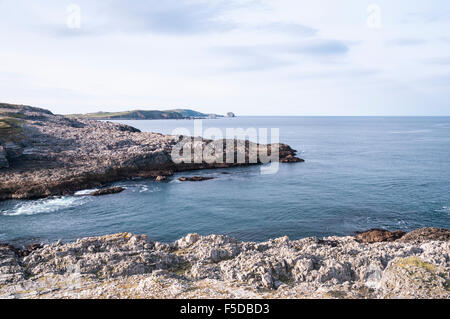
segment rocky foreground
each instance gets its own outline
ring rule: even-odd
[[[285,237],[261,243],[241,242],[227,236],[191,234],[171,244],[150,241],[147,237],[124,233],[99,237],[79,239],[75,242],[66,244],[58,243],[43,246],[35,245],[21,250],[8,245],[0,245],[0,298],[450,298],[450,231],[445,229],[427,228],[400,235],[391,236],[389,232],[376,230],[350,237],[307,238],[293,241]]]
[[[236,160],[241,153],[247,162],[221,163],[186,163],[176,164],[171,157],[173,147],[178,144],[183,137],[141,132],[135,128],[121,124],[55,115],[46,110],[28,106],[5,104],[0,104],[0,200],[15,199],[30,199],[56,195],[67,195],[83,189],[101,187],[105,184],[129,178],[141,177],[161,180],[177,171],[211,168],[222,168],[249,164],[248,155],[252,150],[258,150],[260,146],[254,143],[237,144],[234,140],[224,140],[224,144],[233,143],[234,156]],[[285,144],[273,144],[279,147],[279,162],[297,162],[302,160],[295,157],[295,151]],[[200,146],[204,150],[212,141],[203,139]],[[269,146],[269,152],[273,149]]]

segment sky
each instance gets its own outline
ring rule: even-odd
[[[60,114],[139,109],[160,109],[189,108],[208,113],[224,114],[231,111],[239,115],[320,115],[342,116],[349,115],[408,115],[450,115],[450,2],[446,0],[339,0],[168,0],[130,1],[108,0],[97,1],[79,0],[0,0],[0,102],[24,104],[46,108]]]

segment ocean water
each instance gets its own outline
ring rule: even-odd
[[[286,235],[293,239],[309,236],[348,235],[357,231],[376,228],[411,230],[418,227],[433,226],[450,228],[450,117],[403,118],[399,117],[240,117],[233,119],[203,120],[203,128],[216,127],[223,130],[234,127],[249,128],[279,128],[281,142],[291,145],[306,162],[294,164],[280,164],[278,174],[262,175],[258,166],[179,173],[166,184],[145,180],[131,180],[113,183],[127,188],[123,193],[94,198],[86,195],[86,191],[70,196],[28,201],[13,200],[0,203],[0,242],[23,243],[37,241],[73,240],[80,237],[100,235],[125,231],[148,235],[150,239],[168,242],[175,240],[191,232],[206,234],[228,234],[242,240],[261,241]],[[175,128],[184,127],[193,133],[193,120],[154,120],[150,121],[120,121],[144,130],[171,134]],[[208,175],[217,179],[201,182],[178,182],[177,176]],[[225,171],[231,174],[220,174]]]

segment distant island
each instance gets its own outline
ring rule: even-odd
[[[100,112],[81,114],[71,114],[67,117],[78,118],[92,119],[103,120],[142,120],[165,119],[208,119],[221,118],[225,116],[216,114],[208,114],[199,112],[189,109],[176,109],[172,110],[167,110],[163,111],[157,110],[137,110],[117,112]],[[229,112],[225,117],[235,117],[234,113]]]

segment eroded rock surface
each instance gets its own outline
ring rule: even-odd
[[[224,140],[225,148],[228,144],[236,160],[241,153],[245,163],[232,162],[234,163],[204,161],[188,163],[178,163],[172,159],[172,150],[184,137],[141,132],[137,129],[126,125],[108,122],[66,117],[53,114],[49,111],[28,106],[5,104],[0,104],[0,200],[13,199],[29,199],[57,195],[73,194],[77,190],[100,187],[111,182],[133,177],[154,178],[171,175],[175,171],[212,168],[223,168],[251,163],[248,154],[263,147],[253,143],[238,143],[234,140]],[[269,154],[272,147],[279,147],[281,160],[286,157],[295,157],[295,151],[285,144],[275,144],[266,148]],[[200,150],[209,149],[213,140],[200,140]],[[258,156],[256,163],[261,162]]]
[[[7,245],[0,246],[0,298],[230,298],[450,298],[450,267],[449,260],[450,242],[442,240],[427,240],[408,242],[395,241],[369,244],[359,242],[353,237],[331,237],[320,239],[314,237],[291,241],[286,237],[260,243],[252,242],[241,242],[227,236],[190,234],[171,244],[154,242],[143,236],[122,233],[113,235],[81,239],[67,244],[58,243],[33,248],[23,255],[19,250]]]

